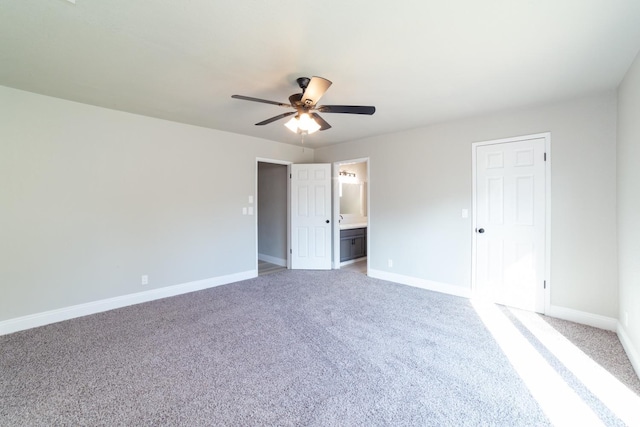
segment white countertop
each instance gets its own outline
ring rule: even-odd
[[[362,228],[366,228],[368,224],[366,222],[362,222],[360,223],[340,223],[340,229],[342,230],[349,229]]]

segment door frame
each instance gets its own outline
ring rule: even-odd
[[[477,227],[477,221],[476,166],[477,159],[476,154],[476,147],[490,145],[503,144],[542,138],[545,140],[545,153],[546,157],[545,166],[545,243],[544,270],[543,275],[546,286],[544,290],[544,313],[548,313],[550,308],[551,282],[550,260],[551,236],[551,132],[545,132],[543,133],[533,134],[487,141],[475,142],[471,144],[472,156],[472,220],[471,228],[472,242],[472,263],[471,288],[472,296],[476,296],[477,288],[476,278],[477,270],[476,260],[477,256],[477,236],[475,231]]]
[[[333,252],[332,269],[340,269],[340,208],[339,185],[339,171],[341,165],[356,163],[366,163],[367,175],[366,195],[367,199],[367,230],[366,234],[367,256],[367,275],[370,269],[370,246],[371,212],[370,208],[371,204],[370,193],[370,157],[366,157],[349,160],[342,160],[333,162],[332,166],[333,214]]]
[[[257,275],[258,269],[258,256],[259,252],[258,243],[258,186],[258,163],[269,163],[287,166],[287,175],[290,176],[291,172],[291,165],[295,162],[281,160],[256,157],[255,164],[254,203],[255,218],[254,219],[255,245],[255,269]],[[287,204],[286,208],[287,212],[287,242],[286,259],[287,269],[291,269],[291,220],[290,216],[291,200],[290,188],[291,184],[291,180],[287,178]]]

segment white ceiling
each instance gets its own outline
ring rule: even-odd
[[[301,76],[322,76],[334,82],[319,104],[375,105],[378,111],[372,116],[328,114],[322,115],[334,128],[305,137],[305,145],[317,147],[484,113],[558,101],[617,87],[640,48],[640,0],[313,0],[76,0],[76,4],[63,0],[0,0],[0,85],[120,110],[298,145],[301,138],[284,128],[285,119],[262,127],[253,124],[286,111],[282,107],[231,99],[232,93],[284,102],[299,89],[294,79]]]

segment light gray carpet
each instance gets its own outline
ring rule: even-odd
[[[604,368],[611,373],[620,381],[640,396],[640,380],[636,374],[615,332],[604,330],[545,316],[541,316],[542,318],[581,350]]]
[[[243,425],[347,426],[356,425],[470,425],[541,426],[550,424],[467,300],[369,278],[359,273],[339,271],[284,271],[225,286],[112,311],[0,337],[0,425]],[[622,425],[614,416],[594,402],[595,409],[607,425]]]

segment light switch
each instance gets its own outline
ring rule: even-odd
[[[249,215],[253,215],[253,212],[254,210],[252,206],[251,205],[248,209],[248,213]]]
[[[461,213],[461,217],[464,218],[468,218],[469,214],[469,213],[468,209],[462,209]]]
[[[247,215],[247,208],[245,207],[242,208],[242,213],[243,215]]]
[[[253,204],[254,200],[254,198],[251,194],[248,198],[248,202],[249,204]]]

